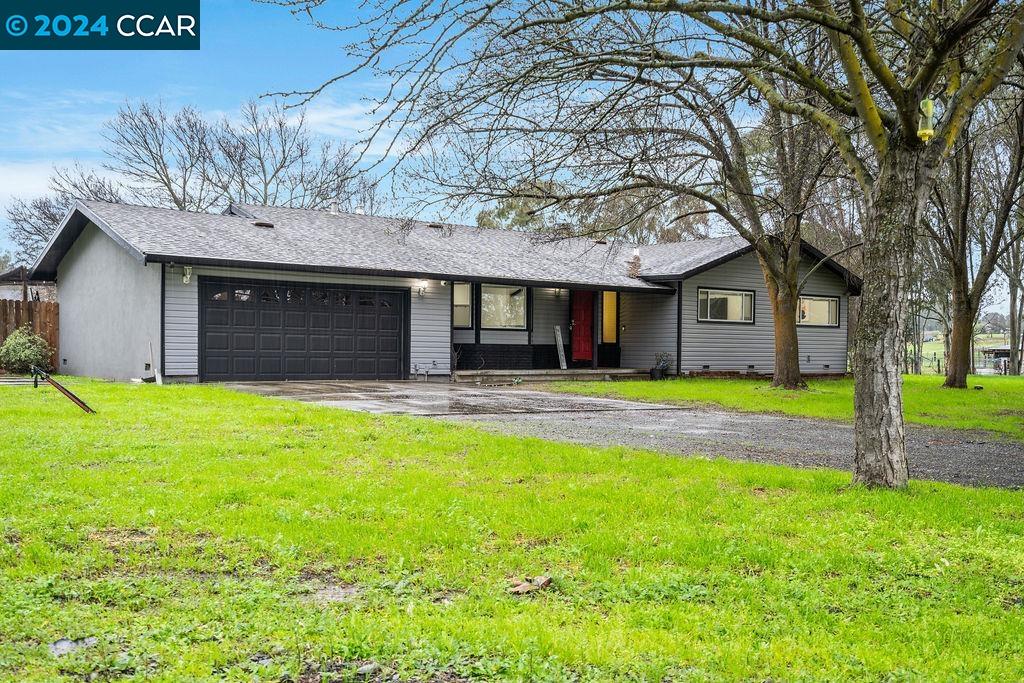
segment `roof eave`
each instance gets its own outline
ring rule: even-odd
[[[65,216],[31,267],[30,278],[52,281],[56,279],[58,266],[88,223],[94,224],[105,234],[139,261],[145,263],[147,256],[119,234],[104,220],[81,201],[76,201],[68,210]]]
[[[201,257],[165,254],[148,254],[144,257],[147,262],[218,267],[249,268],[261,270],[286,271],[356,275],[383,277],[399,277],[531,286],[580,290],[642,292],[671,294],[676,290],[654,283],[644,286],[625,286],[608,283],[588,283],[528,278],[499,277],[420,271],[410,271],[339,266],[327,266],[232,259]]]
[[[734,259],[752,252],[755,248],[749,244],[735,251],[696,267],[680,273],[653,274],[640,276],[646,280],[652,282],[681,281],[702,273]],[[824,266],[846,281],[849,294],[859,295],[862,287],[862,279],[825,254],[802,239],[801,246],[803,252],[809,254],[820,261],[824,261]]]

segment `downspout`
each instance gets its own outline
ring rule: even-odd
[[[165,377],[165,351],[166,347],[165,338],[165,316],[166,310],[165,295],[166,283],[165,264],[161,262],[160,273],[160,360],[160,375]]]
[[[677,282],[677,289],[676,293],[677,299],[677,303],[676,348],[676,376],[680,378],[682,371],[681,353],[682,349],[682,279]]]

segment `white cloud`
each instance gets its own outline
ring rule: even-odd
[[[53,162],[45,161],[0,161],[0,209],[5,209],[9,203],[12,197],[30,198],[47,193],[49,189],[49,180],[54,166],[69,166],[74,164],[72,160],[61,159]]]

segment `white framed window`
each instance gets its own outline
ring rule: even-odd
[[[452,284],[453,307],[452,312],[452,324],[455,329],[469,329],[473,327],[472,297],[472,287],[471,283],[465,282],[456,282]]]
[[[519,286],[492,285],[484,284],[481,288],[481,329],[526,329],[526,288]]]
[[[803,326],[839,327],[839,297],[801,296],[798,303],[797,324]]]
[[[750,324],[754,324],[754,292],[742,290],[709,289],[698,288],[698,320],[704,322],[718,322]]]

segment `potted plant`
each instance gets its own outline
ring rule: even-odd
[[[650,374],[651,380],[663,380],[669,367],[669,361],[670,357],[668,353],[660,352],[655,355],[655,365],[649,370]]]

